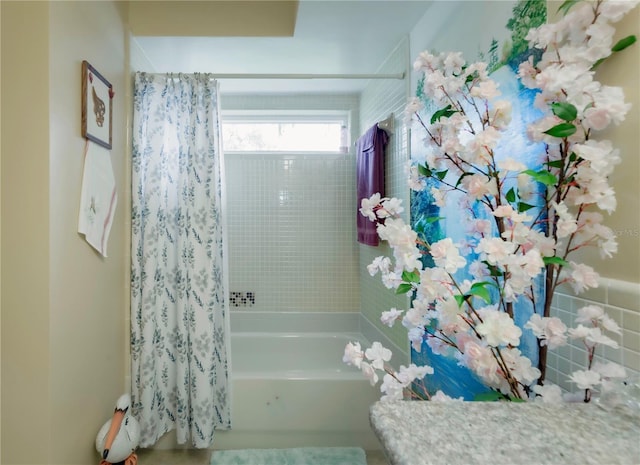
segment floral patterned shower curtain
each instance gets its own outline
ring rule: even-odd
[[[220,136],[217,83],[206,74],[184,75],[155,75],[138,72],[135,77],[134,100],[132,170],[132,234],[131,309],[132,389],[133,413],[141,425],[141,447],[151,446],[166,432],[176,429],[178,443],[191,442],[194,447],[208,448],[213,442],[214,429],[230,428],[227,349],[227,310],[222,221]]]

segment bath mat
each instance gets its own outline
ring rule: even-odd
[[[366,465],[366,456],[363,449],[352,447],[306,447],[304,448],[278,449],[253,449],[231,450],[219,450],[212,453],[210,465]]]

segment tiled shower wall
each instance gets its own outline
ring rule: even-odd
[[[408,133],[403,124],[404,108],[407,102],[410,88],[409,69],[409,43],[408,39],[401,41],[377,72],[382,73],[397,73],[405,71],[405,80],[372,80],[361,96],[360,115],[360,125],[362,133],[379,121],[384,120],[393,112],[395,123],[395,130],[389,141],[385,155],[385,184],[386,196],[402,199],[405,210],[405,221],[408,221],[409,192],[404,169],[409,158]],[[394,307],[404,310],[408,309],[408,299],[406,295],[399,296],[382,285],[379,274],[372,278],[365,269],[378,255],[391,256],[392,252],[386,243],[382,243],[376,247],[359,244],[360,260],[361,306],[364,317],[382,332],[401,349],[408,350],[406,330],[398,323],[392,328],[388,328],[380,323],[380,313]]]
[[[569,328],[577,326],[575,319],[578,309],[587,305],[597,305],[602,307],[609,316],[615,320],[622,329],[622,335],[604,331],[606,335],[614,339],[620,345],[618,349],[601,346],[596,350],[596,360],[601,361],[607,360],[620,364],[626,368],[629,375],[640,374],[640,284],[624,282],[616,280],[601,279],[599,287],[589,290],[583,294],[576,296],[570,288],[564,288],[555,294],[552,308],[552,316],[558,316]],[[547,379],[559,385],[564,389],[570,391],[576,391],[575,385],[569,382],[568,375],[577,370],[584,370],[587,363],[587,355],[583,345],[576,341],[570,341],[570,344],[549,352],[548,358]]]
[[[359,275],[355,229],[355,159],[353,153],[329,155],[263,154],[230,154],[225,155],[229,257],[229,286],[232,311],[331,312],[356,312],[360,309]],[[288,96],[228,96],[221,98],[222,111],[229,110],[299,109],[306,110],[347,110],[351,112],[352,126],[357,125],[359,97],[354,95]],[[351,136],[357,137],[357,126]]]

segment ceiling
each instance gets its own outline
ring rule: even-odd
[[[301,0],[298,5],[293,37],[236,37],[136,36],[136,40],[156,72],[205,72],[225,74],[375,74],[385,59],[424,14],[431,2],[424,0]],[[259,79],[223,79],[220,85],[221,93],[346,92],[360,92],[366,84],[365,80],[345,79]],[[403,68],[393,72],[402,73]]]

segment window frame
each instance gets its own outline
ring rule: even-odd
[[[293,155],[297,154],[304,155],[344,155],[349,153],[351,118],[351,111],[347,110],[221,110],[221,142],[224,153],[233,154],[262,154],[266,155],[275,154]],[[231,150],[224,148],[224,138],[223,134],[225,122],[249,123],[282,123],[286,124],[310,122],[323,123],[339,123],[342,128],[342,144],[336,151],[308,150]]]

